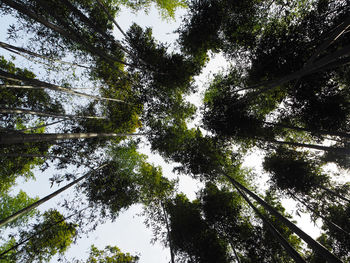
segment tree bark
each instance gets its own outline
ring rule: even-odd
[[[8,80],[28,84],[26,85],[1,85],[2,87],[11,88],[17,88],[38,89],[48,89],[56,91],[68,93],[74,95],[90,98],[97,100],[103,100],[119,102],[128,104],[128,103],[118,99],[103,97],[96,96],[80,92],[67,88],[49,83],[35,79],[25,78],[27,77],[20,76],[6,72],[2,70],[0,70],[0,78],[3,78]]]
[[[171,263],[175,263],[175,258],[173,249],[172,242],[170,238],[170,229],[168,221],[168,219],[166,211],[162,202],[161,201],[161,206],[163,210],[164,216],[166,223],[167,232],[167,236],[169,243],[170,252],[171,258]]]
[[[318,212],[317,212],[311,207],[302,200],[296,196],[292,192],[288,190],[288,192],[292,197],[292,198],[296,200],[302,204],[313,213],[324,221],[327,225],[336,229],[346,235],[350,238],[350,234],[343,229],[341,227],[329,220],[321,214]]]
[[[289,255],[290,256],[298,263],[306,263],[306,262],[300,255],[287,241],[278,231],[268,220],[265,216],[261,214],[259,210],[255,207],[249,199],[234,182],[230,177],[225,175],[230,180],[233,185],[237,190],[242,197],[246,200],[249,205],[262,220],[270,232],[277,238],[279,242],[286,250]]]
[[[230,241],[230,245],[234,253],[236,261],[238,262],[236,263],[241,263],[240,259],[238,255],[238,253],[237,253],[232,241]]]
[[[347,17],[347,18],[330,33],[325,42],[324,42],[317,48],[315,52],[312,56],[305,64],[305,66],[307,66],[313,63],[320,54],[321,53],[329,46],[341,36],[350,26],[350,16]]]
[[[307,132],[321,135],[325,135],[336,136],[346,138],[350,138],[350,134],[348,133],[332,131],[318,130],[313,130],[305,128],[289,125],[277,123],[267,122],[262,122],[265,124],[288,129],[299,131],[303,131]]]
[[[336,192],[324,186],[320,185],[319,186],[320,188],[333,195],[349,203],[350,205],[350,200],[345,197],[344,197]]]
[[[258,196],[249,190],[241,184],[228,175],[224,174],[225,177],[237,188],[241,189],[245,192],[268,211],[277,218],[301,238],[317,253],[324,258],[330,263],[342,263],[342,261],[340,260],[323,246],[303,231],[293,223],[282,215],[271,206]]]
[[[45,124],[32,127],[24,128],[25,129],[16,130],[16,132],[21,132],[31,130],[33,130],[49,126],[59,123],[64,121],[66,119],[61,119],[61,120]]]
[[[40,116],[57,118],[70,119],[80,118],[83,119],[107,119],[106,117],[90,116],[84,116],[65,114],[59,114],[47,112],[37,111],[23,109],[17,108],[12,109],[0,108],[0,113],[9,114],[27,114]]]
[[[87,207],[83,209],[66,217],[61,220],[57,221],[49,226],[50,227],[45,228],[38,232],[19,242],[11,247],[0,254],[0,259],[9,252],[16,249],[20,246],[27,242],[31,239],[37,235],[42,233],[48,230],[52,227],[61,223],[62,222],[63,222],[86,209],[90,207]]]
[[[147,134],[141,133],[85,133],[68,133],[70,134],[65,133],[61,134],[61,133],[34,134],[23,134],[25,133],[17,134],[8,134],[0,133],[0,144],[16,144],[25,143],[46,142],[73,139],[99,138],[110,137],[142,136]]]
[[[335,62],[340,61],[342,57],[349,55],[350,51],[350,44],[337,51],[331,54],[326,56],[310,65],[307,66],[297,71],[280,78],[276,80],[263,82],[246,88],[247,89],[256,89],[260,87],[264,87],[258,90],[239,100],[235,104],[243,103],[248,101],[271,89],[284,84],[285,83],[295,79],[299,79],[307,75],[317,72],[329,64],[334,63],[334,67],[341,66]]]
[[[339,148],[324,146],[320,145],[308,144],[294,142],[280,141],[271,139],[267,139],[257,138],[260,140],[278,144],[285,145],[294,146],[299,147],[312,149],[326,151],[349,155],[350,153],[350,149],[344,148]]]
[[[0,227],[2,227],[6,224],[11,222],[23,215],[29,212],[40,205],[53,198],[62,192],[66,190],[84,179],[93,172],[97,171],[105,167],[108,164],[105,164],[92,171],[88,172],[84,175],[65,186],[61,188],[53,193],[45,197],[22,209],[8,217],[4,219],[0,220]]]
[[[21,13],[31,18],[58,33],[70,40],[72,40],[83,45],[88,50],[93,54],[100,56],[112,62],[117,62],[131,67],[135,67],[132,65],[114,58],[91,45],[85,42],[77,32],[70,30],[68,31],[47,21],[45,18],[33,12],[27,7],[12,0],[1,0],[6,4]]]
[[[84,68],[89,69],[89,67],[75,63],[68,62],[66,61],[62,61],[60,60],[47,57],[23,48],[14,46],[0,41],[0,47],[1,47],[11,52],[21,55],[19,52],[21,52],[27,54],[31,56],[37,57],[39,58],[48,60],[52,62],[58,62],[58,63],[70,65]],[[15,52],[16,51],[18,52]]]

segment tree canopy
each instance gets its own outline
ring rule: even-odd
[[[350,186],[346,174],[350,166],[350,100],[349,91],[350,33],[350,3],[344,0],[253,1],[203,0],[95,0],[1,0],[0,15],[15,18],[7,30],[7,40],[0,39],[0,134],[0,223],[1,229],[0,262],[48,262],[55,259],[72,262],[65,254],[70,246],[105,222],[116,220],[121,213],[136,205],[141,207],[146,226],[152,230],[153,239],[169,249],[170,262],[245,262],[348,262],[350,258],[349,240]],[[121,28],[117,18],[126,7],[135,13],[156,8],[163,20],[183,19],[176,31],[177,39],[174,44],[156,38],[151,27],[146,27],[130,22],[130,28]],[[86,259],[79,259],[74,262],[138,262],[143,255],[124,253],[115,245],[106,245],[102,251],[93,244]],[[53,171],[47,181],[57,188],[45,197],[31,197],[19,189],[23,182]],[[297,215],[302,212],[308,214],[314,223],[320,223],[320,236],[314,239],[300,227]],[[201,75],[214,57],[222,54],[227,65],[216,71],[204,81]],[[198,184],[198,190],[194,199],[189,198],[180,187],[183,176],[188,176]],[[71,192],[53,208],[43,212],[41,204],[54,201],[62,192]],[[154,153],[174,167],[172,175],[155,161]],[[194,105],[188,96],[202,96],[201,105]],[[253,167],[247,167],[246,159],[255,156]],[[297,204],[292,209],[283,205],[291,199]],[[176,14],[178,8],[187,13],[181,19]],[[146,148],[153,153],[149,156],[143,153]]]

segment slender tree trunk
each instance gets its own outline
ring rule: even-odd
[[[6,4],[21,13],[31,18],[63,36],[66,38],[82,45],[92,54],[94,54],[106,59],[106,60],[123,64],[131,67],[135,67],[132,65],[114,58],[97,48],[88,43],[87,44],[83,38],[75,31],[71,29],[68,31],[47,21],[45,18],[33,12],[26,6],[18,3],[12,0],[1,0]],[[46,8],[50,13],[50,9],[44,2],[40,1],[42,5],[46,6]],[[60,20],[63,24],[67,24],[65,22],[56,17],[55,18]],[[66,27],[69,29],[69,25]]]
[[[120,44],[119,41],[117,41],[105,32],[103,32],[99,26],[94,23],[91,19],[86,16],[68,0],[62,0],[67,7],[85,23],[89,26],[96,32],[97,32],[102,36],[111,41],[115,43],[119,46],[119,48],[125,52],[130,55],[129,51]],[[109,16],[109,12],[107,15]]]
[[[88,172],[84,175],[65,186],[61,188],[53,193],[45,197],[22,209],[8,217],[2,220],[0,220],[0,227],[2,227],[6,224],[11,222],[29,212],[40,205],[53,198],[62,192],[66,190],[86,178],[92,173],[101,169],[108,165],[106,163],[98,168],[92,171]]]
[[[295,262],[300,263],[306,263],[306,262],[300,255],[287,241],[278,231],[268,220],[265,216],[261,214],[259,210],[255,207],[246,195],[234,182],[230,177],[225,175],[232,183],[239,193],[246,201],[249,205],[255,212],[263,221],[265,225],[272,234],[277,238],[279,242],[285,249],[289,255],[289,256],[293,258]]]
[[[258,196],[249,190],[241,184],[228,175],[224,174],[225,177],[237,188],[241,189],[254,199],[257,202],[278,219],[295,233],[301,238],[317,253],[325,259],[330,263],[342,263],[342,261],[340,260],[323,246],[303,231],[293,223],[282,215],[271,206]]]
[[[266,122],[262,122],[264,123],[268,125],[269,125],[282,128],[290,129],[298,131],[303,131],[316,134],[323,135],[337,136],[345,138],[350,138],[350,134],[342,132],[331,131],[319,130],[313,130],[290,125],[282,124],[278,123]]]
[[[341,60],[343,56],[348,56],[350,52],[350,44],[337,51],[317,61],[310,65],[303,68],[302,69],[287,75],[279,79],[271,81],[267,81],[259,84],[248,87],[245,89],[256,89],[260,87],[264,87],[256,91],[257,92],[253,92],[248,96],[244,97],[235,103],[236,104],[243,103],[255,98],[261,94],[271,89],[284,84],[285,83],[293,80],[302,78],[304,76],[317,72],[329,64],[334,63],[334,67],[339,66],[336,62]]]
[[[101,49],[94,46],[84,39],[84,38],[76,29],[80,29],[76,26],[75,27],[77,28],[75,29],[71,27],[70,26],[70,25],[59,16],[56,16],[54,12],[52,12],[52,9],[47,4],[46,0],[38,0],[36,1],[41,3],[39,4],[46,9],[50,15],[52,15],[56,19],[62,23],[62,24],[70,33],[72,35],[71,38],[72,39],[78,43],[82,43],[92,54],[97,54],[102,57],[113,62],[117,62],[133,68],[137,68],[137,66],[135,65],[130,64],[126,62],[116,58],[105,52],[101,51]],[[96,34],[96,32],[92,32],[90,33]],[[70,21],[74,23],[73,19]],[[120,48],[123,50],[123,47]],[[114,40],[111,41],[115,42]]]
[[[57,118],[72,119],[78,118],[85,119],[107,119],[106,117],[92,116],[84,116],[65,114],[59,114],[47,112],[39,111],[28,110],[24,109],[16,108],[12,109],[0,108],[0,113],[9,114],[27,114],[40,116]]]
[[[70,215],[60,220],[55,222],[49,226],[37,232],[21,241],[17,243],[11,247],[0,254],[0,259],[5,257],[3,256],[7,254],[7,253],[16,249],[20,246],[24,244],[30,240],[34,237],[48,230],[56,225],[60,224],[60,223],[65,221],[79,213],[80,213],[90,207],[85,207],[87,208],[82,209],[79,211]]]
[[[288,189],[288,192],[293,198],[302,204],[314,214],[323,220],[327,225],[336,229],[346,235],[350,238],[350,234],[343,229],[341,227],[329,220],[324,216],[318,212],[317,212],[311,207],[309,205],[299,198],[294,194],[290,191]]]
[[[311,144],[307,144],[294,142],[280,141],[271,139],[267,139],[257,138],[260,140],[278,144],[282,145],[286,145],[298,147],[307,148],[312,149],[325,151],[332,152],[349,155],[350,153],[350,149],[339,147],[338,148],[325,146]]]
[[[168,219],[166,211],[162,202],[161,201],[161,205],[164,215],[164,216],[166,223],[167,232],[167,236],[169,243],[170,252],[171,258],[171,263],[175,263],[174,251],[173,250],[172,242],[170,238],[170,229],[168,221]]]
[[[318,47],[313,55],[305,64],[305,66],[308,66],[312,64],[321,53],[325,50],[345,32],[350,26],[350,16],[348,16],[345,20],[332,31],[331,32],[324,42],[319,46]]]
[[[14,144],[27,143],[44,142],[57,141],[71,139],[99,138],[112,137],[140,136],[147,135],[143,133],[87,133],[69,133],[71,134],[63,133],[64,134],[58,133],[36,134],[23,134],[25,133],[17,134],[0,134],[0,144]]]
[[[96,0],[97,2],[104,11],[110,20],[115,24],[118,29],[122,34],[125,38],[126,39],[128,39],[128,36],[126,34],[115,20],[113,16],[110,14],[108,10],[104,4],[101,0]]]
[[[237,263],[241,263],[240,259],[237,252],[236,251],[236,250],[233,244],[232,240],[230,240],[230,245],[234,253],[235,257]]]
[[[56,59],[50,58],[31,51],[26,49],[8,44],[0,41],[0,47],[1,47],[9,51],[10,52],[17,53],[15,54],[21,55],[21,53],[24,53],[29,55],[32,56],[47,60],[53,62],[58,62],[58,63],[70,65],[84,68],[89,69],[89,67],[75,63],[73,63]]]
[[[56,91],[68,93],[70,94],[84,97],[97,100],[104,100],[125,103],[127,103],[123,101],[118,99],[103,97],[96,96],[80,92],[67,88],[49,83],[35,79],[32,79],[20,76],[6,72],[2,70],[0,70],[0,77],[11,81],[22,82],[23,82],[28,85],[11,85],[7,84],[5,85],[1,85],[2,87],[11,88],[17,88],[38,89],[48,89]]]
[[[34,127],[30,127],[18,130],[15,131],[20,132],[26,131],[33,130],[41,128],[50,126],[64,121],[66,119],[61,119],[61,120],[45,124],[36,126]]]
[[[127,41],[129,38],[125,32],[122,29],[116,21],[114,17],[112,16],[103,2],[102,1],[104,0],[96,0],[97,2],[103,10],[108,17],[114,24],[125,38]],[[138,57],[136,57],[133,53],[126,49],[123,49],[123,51],[127,53],[129,55],[145,65],[147,65],[151,68],[153,69],[154,67],[146,62],[142,59]]]
[[[349,203],[350,205],[350,200],[334,191],[322,185],[319,185],[320,188],[333,195]]]

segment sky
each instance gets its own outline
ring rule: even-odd
[[[89,247],[92,243],[100,249],[107,245],[118,246],[122,251],[140,255],[140,262],[145,263],[166,263],[170,261],[170,254],[168,249],[164,249],[160,244],[156,243],[151,246],[152,232],[143,225],[144,218],[138,215],[141,211],[141,205],[135,205],[120,215],[114,223],[110,222],[99,226],[96,230],[87,237],[78,240],[77,244],[72,246],[66,255],[68,258],[73,257],[80,259],[86,258]],[[133,22],[143,27],[150,26],[153,28],[153,34],[156,39],[170,44],[174,42],[177,36],[173,31],[178,27],[181,21],[180,17],[186,12],[184,10],[180,10],[176,13],[177,21],[168,21],[161,20],[157,10],[153,7],[147,15],[142,12],[135,14],[124,10],[116,19],[125,32]],[[32,196],[37,196],[42,197],[53,192],[56,188],[50,188],[48,178],[52,176],[55,172],[52,168],[42,173],[36,171],[37,181],[22,182],[18,182],[19,187]],[[196,77],[196,83],[200,88],[197,93],[188,98],[195,105],[199,106],[203,95],[203,87],[205,87],[206,80],[211,77],[216,72],[223,69],[227,64],[225,60],[222,56],[216,55],[209,63],[200,76]],[[180,176],[179,189],[187,195],[191,199],[195,199],[195,193],[202,185],[188,177]],[[161,157],[150,153],[149,149],[146,147],[140,151],[150,156],[148,161],[163,167],[163,175],[173,178],[177,176],[172,173],[173,166],[165,163]],[[302,218],[296,217],[298,224],[309,234],[314,237],[318,236],[319,231],[310,223],[308,215],[303,215]],[[249,167],[255,167],[257,173],[261,173],[261,167],[259,167],[262,158],[257,154],[253,154],[246,160],[245,165]],[[6,24],[11,22],[8,17],[0,19],[0,41],[6,42]],[[57,206],[57,201],[62,199],[71,193],[68,192],[43,205],[40,209],[43,210]],[[295,211],[295,202],[286,200],[284,203],[288,211]],[[115,32],[117,39],[121,39],[121,35],[116,29]],[[262,177],[261,182],[266,182],[266,177]],[[1,49],[0,54],[4,54]]]

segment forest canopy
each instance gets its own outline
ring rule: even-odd
[[[145,225],[152,231],[154,241],[168,249],[170,262],[212,263],[239,262],[294,262],[350,262],[350,184],[347,177],[350,167],[350,2],[345,0],[250,1],[246,0],[142,0],[0,0],[0,18],[14,20],[0,40],[0,262],[98,262],[142,262],[142,254],[125,252],[113,243],[102,249],[92,244],[88,255],[73,259],[66,255],[70,247],[106,222],[113,222],[123,213],[135,205],[140,206]],[[118,17],[125,9],[148,12],[155,8],[164,21],[180,20],[174,44],[156,38],[151,28],[131,23],[129,28],[121,28]],[[43,173],[51,185],[50,194],[38,197],[30,196],[21,189],[23,182],[34,179]],[[320,235],[315,238],[297,222],[301,213],[308,215],[312,223],[319,226]],[[184,194],[179,182],[187,176],[200,186],[194,199]],[[223,56],[226,65],[202,81],[198,81],[207,67],[218,56]],[[41,205],[53,201],[66,192],[71,193],[49,210],[44,210]],[[173,174],[168,174],[156,160],[155,154],[174,167]],[[195,105],[189,97],[202,97],[201,105]],[[255,167],[246,167],[247,159],[252,156]],[[179,8],[185,13],[181,18],[175,14]],[[287,202],[295,204],[292,209],[284,206]]]

